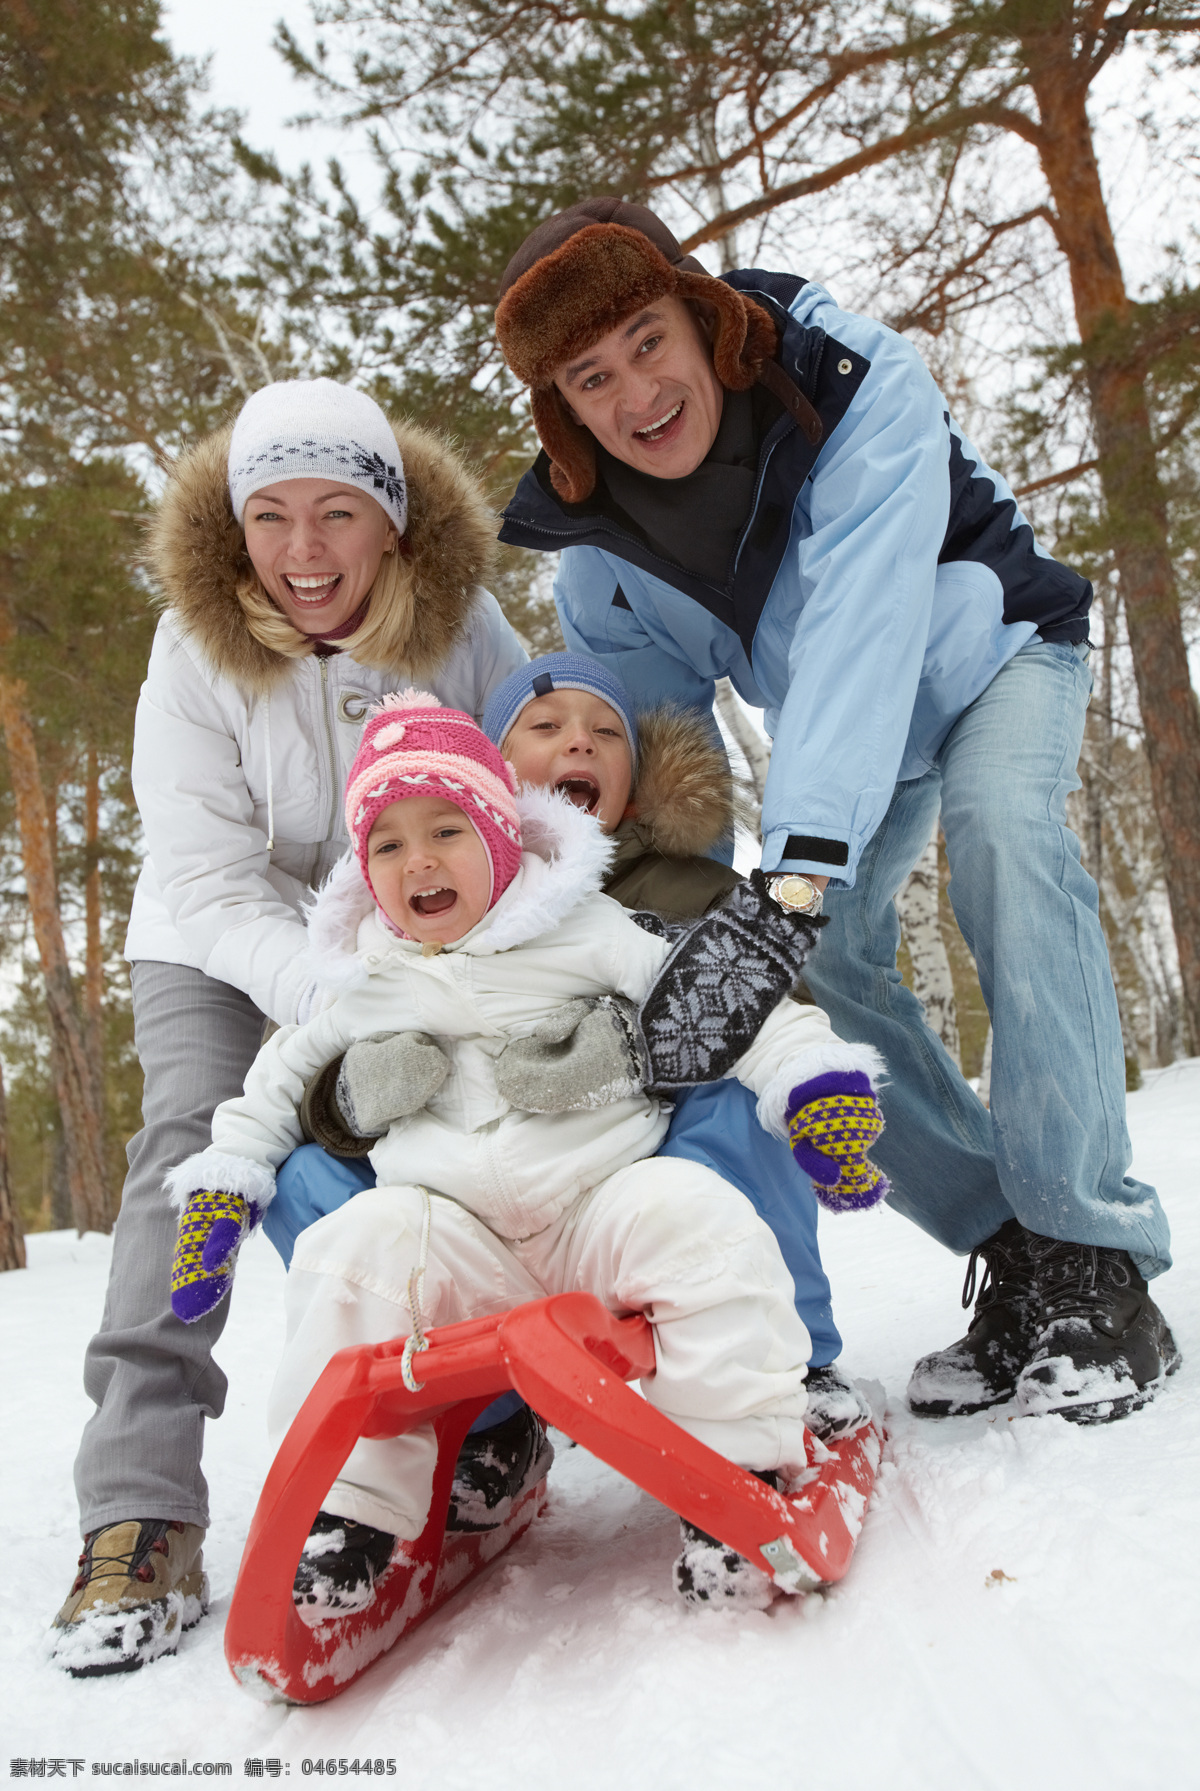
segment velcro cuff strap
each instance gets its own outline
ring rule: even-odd
[[[783,860],[802,859],[839,867],[848,865],[849,850],[847,842],[818,837],[791,834],[787,837],[781,856]]]

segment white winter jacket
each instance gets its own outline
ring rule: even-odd
[[[516,1110],[497,1091],[493,1063],[501,1049],[572,999],[618,993],[640,1003],[671,949],[667,942],[642,929],[619,904],[599,892],[612,848],[594,820],[551,792],[534,790],[520,797],[526,849],[517,876],[491,912],[462,940],[427,958],[418,943],[397,939],[379,919],[356,865],[344,863],[321,895],[313,920],[313,963],[342,993],[308,1025],[280,1030],[259,1053],[241,1096],[215,1111],[212,1148],[180,1165],[169,1183],[179,1205],[198,1187],[240,1193],[264,1206],[274,1194],[274,1170],[303,1139],[297,1111],[309,1076],[358,1040],[409,1029],[431,1034],[450,1060],[451,1072],[427,1108],[395,1123],[369,1154],[380,1186],[419,1183],[459,1201],[504,1239],[531,1237],[549,1225],[581,1194],[630,1163],[654,1154],[667,1132],[669,1109],[642,1091],[601,1108],[544,1116]],[[759,1117],[776,1135],[785,1136],[784,1107],[791,1087],[827,1069],[875,1069],[875,1052],[835,1040],[823,1011],[785,999],[734,1070],[759,1097]]]
[[[398,607],[385,667],[365,667],[344,654],[294,659],[266,648],[249,633],[235,588],[246,567],[243,538],[230,512],[226,486],[227,430],[184,455],[171,478],[152,546],[166,611],[158,627],[136,717],[132,780],[147,844],[126,940],[126,957],[185,964],[245,991],[262,1011],[281,1023],[293,1021],[311,981],[302,908],[346,848],[342,795],[368,707],[388,692],[412,683],[478,718],[492,688],[527,658],[494,599],[478,582],[490,559],[494,526],[476,488],[451,454],[426,432],[402,425],[396,429],[409,487],[409,588]]]

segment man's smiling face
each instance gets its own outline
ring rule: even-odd
[[[720,424],[725,392],[714,372],[709,341],[691,305],[672,295],[659,300],[612,331],[572,361],[555,370],[555,384],[576,421],[585,426],[610,454],[640,471],[665,480],[679,479],[694,471],[710,451]]]

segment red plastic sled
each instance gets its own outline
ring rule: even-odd
[[[226,1657],[237,1680],[260,1696],[310,1703],[334,1696],[508,1547],[528,1526],[544,1503],[545,1481],[522,1496],[500,1529],[478,1534],[444,1532],[455,1460],[470,1424],[501,1392],[514,1388],[545,1419],[679,1514],[750,1559],[789,1593],[840,1580],[853,1554],[879,1461],[880,1433],[869,1426],[827,1448],[815,1442],[803,1490],[786,1499],[684,1432],[624,1384],[653,1372],[652,1327],[640,1315],[618,1320],[589,1293],[566,1293],[535,1301],[500,1315],[430,1330],[427,1350],[413,1359],[421,1390],[408,1392],[400,1375],[404,1340],[343,1350],[334,1356],[291,1426],[269,1474],[255,1512],[226,1627]],[[359,1437],[393,1437],[432,1417],[440,1445],[429,1518],[420,1538],[400,1544],[368,1610],[311,1626],[302,1620],[291,1596],[299,1556],[325,1495]]]

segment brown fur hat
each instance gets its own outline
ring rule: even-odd
[[[776,327],[762,307],[709,274],[684,252],[661,220],[645,208],[612,199],[587,200],[551,218],[531,234],[505,270],[496,317],[497,336],[509,368],[530,387],[534,425],[552,463],[551,481],[566,503],[582,503],[594,489],[596,474],[594,437],[572,419],[553,381],[554,370],[583,352],[632,315],[666,295],[704,303],[715,318],[712,345],[714,370],[722,385],[735,392],[750,388],[777,347]]]

